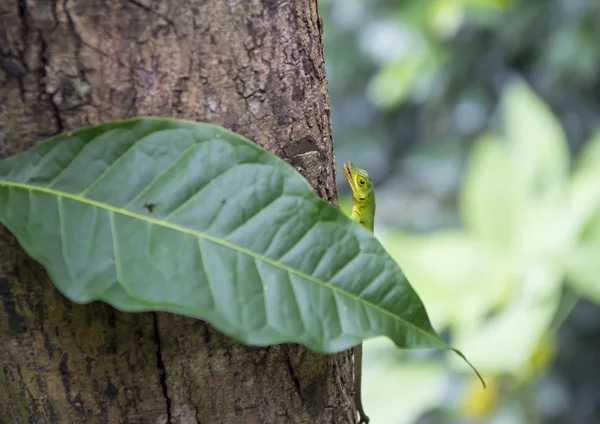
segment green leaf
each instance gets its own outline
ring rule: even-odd
[[[568,176],[569,162],[569,155],[564,133],[561,124],[546,104],[523,82],[513,82],[506,88],[502,103],[502,110],[505,121],[507,137],[509,142],[516,173],[522,180],[518,180],[514,183],[522,185],[528,190],[540,197],[551,195],[556,189],[562,189]]]
[[[571,288],[580,295],[585,297],[594,302],[600,304],[600,281],[598,277],[598,260],[600,257],[600,242],[598,241],[595,243],[588,243],[580,245],[574,251],[570,258],[568,265],[568,271],[567,280]]]
[[[600,304],[600,282],[598,276],[598,258],[600,258],[600,210],[596,209],[595,213],[587,223],[583,232],[580,242],[575,246],[569,258],[567,270],[567,282],[573,290],[580,295]]]
[[[559,122],[549,109],[524,82],[513,82],[506,88],[502,103],[502,111],[505,122],[509,153],[512,166],[512,191],[514,198],[512,216],[515,237],[514,246],[526,255],[544,251],[549,252],[560,250],[565,246],[569,228],[564,221],[564,216],[568,216],[568,190],[569,154],[563,130]]]
[[[458,326],[479,321],[492,310],[502,305],[515,289],[515,285],[510,276],[512,269],[504,257],[479,240],[473,238],[463,232],[447,231],[441,231],[427,235],[414,237],[404,236],[400,232],[389,233],[380,239],[382,243],[397,262],[402,264],[404,272],[413,283],[413,287],[431,310],[430,316],[435,328],[439,330],[451,326]]]
[[[484,323],[473,323],[472,328],[464,327],[455,330],[455,336],[456,344],[471,357],[477,358],[477,364],[487,372],[498,373],[510,373],[514,375],[521,375],[529,366],[529,361],[539,342],[547,332],[556,313],[560,300],[560,276],[555,273],[541,273],[541,275],[533,275],[532,278],[537,278],[551,286],[557,288],[542,299],[530,293],[524,293]]]
[[[363,366],[363,403],[373,423],[413,424],[427,411],[433,409],[442,402],[447,390],[447,383],[450,376],[447,366],[441,360],[429,359],[422,359],[408,360],[404,358],[406,352],[400,352],[385,338],[375,338],[365,342],[363,346],[364,351]]]
[[[57,288],[75,303],[86,303],[101,299],[124,311],[164,310],[205,320],[224,333],[253,346],[296,341],[317,352],[338,352],[360,343],[363,339],[384,334],[403,348],[449,348],[432,330],[425,308],[392,258],[372,235],[333,206],[315,195],[307,181],[285,162],[242,137],[212,125],[173,120],[147,118],[99,125],[56,136],[17,156],[0,161],[0,221],[14,233],[22,247],[47,270]]]
[[[593,138],[587,143],[578,158],[573,175],[571,208],[573,225],[573,232],[577,234],[580,239],[578,244],[574,246],[568,260],[567,269],[567,282],[575,292],[595,302],[600,304],[600,284],[597,274],[597,264],[600,257],[600,186],[598,182],[600,178],[600,132],[597,132]]]
[[[413,56],[396,60],[391,63],[387,64],[379,70],[369,83],[368,88],[368,95],[371,101],[381,109],[391,109],[398,106],[404,102],[419,86],[418,82],[429,75],[434,64],[429,50],[424,42],[422,42],[419,51]]]
[[[574,171],[572,181],[571,192],[572,190],[571,209],[572,219],[575,233],[579,233],[600,210],[600,184],[597,183],[600,179],[600,131],[598,131],[592,139],[586,143],[578,157]]]
[[[486,135],[478,140],[472,151],[460,195],[460,202],[461,214],[468,228],[473,235],[501,249],[507,249],[511,247],[511,243],[514,236],[513,231],[512,212],[513,200],[512,189],[513,185],[511,164],[505,145],[502,141],[491,135]]]
[[[429,10],[430,16],[431,26],[434,32],[441,38],[445,38],[447,39],[454,36],[463,23],[465,18],[465,3],[452,0],[434,0],[431,5]]]

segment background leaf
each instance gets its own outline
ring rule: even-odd
[[[410,236],[396,231],[388,233],[381,238],[381,242],[396,261],[403,264],[404,271],[413,283],[413,287],[431,309],[430,317],[436,329],[440,330],[449,326],[473,321],[487,314],[489,310],[503,302],[512,291],[512,287],[506,284],[507,276],[506,264],[489,246],[460,232],[453,231],[439,232],[423,236]]]
[[[592,220],[588,222],[584,229],[581,241],[575,248],[570,257],[567,270],[567,280],[573,290],[580,295],[588,298],[600,304],[600,282],[598,278],[598,260],[600,257],[600,214],[596,209],[596,214]]]
[[[219,330],[248,344],[263,345],[286,342],[300,342],[314,351],[333,352],[349,348],[365,338],[385,334],[402,348],[448,348],[432,329],[424,307],[393,260],[374,237],[332,205],[316,196],[306,180],[285,162],[238,135],[207,124],[161,119],[138,119],[86,128],[53,138],[24,153],[0,162],[0,221],[14,233],[25,250],[45,267],[58,289],[74,302],[85,303],[100,299],[126,311],[163,310],[205,319]]]
[[[480,138],[474,146],[470,158],[460,195],[460,208],[461,214],[469,231],[479,238],[502,249],[509,248],[514,237],[514,225],[511,221],[514,197],[512,193],[513,184],[511,164],[505,143],[496,137],[488,134]]]
[[[372,423],[410,424],[415,422],[421,414],[435,407],[443,398],[447,389],[446,380],[449,371],[447,365],[442,361],[431,358],[417,357],[424,352],[416,351],[408,352],[395,349],[390,341],[380,337],[364,342],[364,373],[369,375],[369,379],[363,380],[364,403],[369,405],[369,412]],[[480,381],[477,381],[477,391],[488,392],[481,389]],[[386,408],[385,405],[391,403],[396,404],[395,408]],[[409,352],[413,354],[408,361]]]
[[[514,198],[513,220],[514,224],[514,247],[526,255],[542,251],[546,251],[552,254],[557,250],[564,250],[569,228],[564,222],[563,216],[568,214],[568,188],[569,154],[562,127],[547,105],[536,95],[525,82],[516,81],[508,85],[502,99],[502,113],[504,118],[509,152],[512,164],[512,191]]]
[[[597,131],[593,138],[588,142],[580,154],[576,163],[572,180],[571,212],[573,216],[573,229],[577,234],[592,219],[597,215],[600,209],[600,186],[597,181],[600,181],[600,148],[600,131]]]

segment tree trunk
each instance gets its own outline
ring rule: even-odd
[[[98,122],[141,116],[166,116],[217,123],[248,137],[291,163],[306,176],[319,195],[335,203],[336,189],[327,86],[316,0],[1,0],[0,5],[0,159],[18,153],[59,132]],[[80,306],[67,300],[55,290],[41,266],[28,258],[5,228],[0,227],[0,423],[354,423],[350,352],[333,355],[315,355],[294,344],[252,349],[218,333],[200,321],[167,313],[123,313],[101,302]]]

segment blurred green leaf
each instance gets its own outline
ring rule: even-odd
[[[596,209],[594,218],[588,223],[582,236],[582,240],[575,248],[570,257],[568,268],[567,280],[570,286],[576,293],[597,303],[600,304],[600,273],[598,272],[600,260],[600,210]],[[596,183],[600,180],[596,179]]]
[[[571,187],[571,207],[573,230],[576,233],[580,233],[583,228],[593,215],[600,213],[600,130],[585,146],[578,156],[573,175]]]
[[[437,329],[450,327],[459,346],[469,352],[485,371],[519,373],[528,367],[528,361],[539,340],[546,332],[558,305],[568,251],[573,241],[569,210],[569,155],[561,126],[549,109],[524,82],[512,82],[505,90],[501,109],[505,125],[506,141],[488,133],[478,140],[471,153],[460,196],[460,209],[467,231],[442,231],[414,238],[396,235],[380,238],[391,255],[400,263],[416,290],[428,305],[432,322]],[[598,169],[589,164],[580,169]],[[502,353],[502,346],[509,350],[508,354]],[[597,155],[593,149],[588,155]]]
[[[572,200],[573,232],[580,236],[580,241],[574,248],[568,263],[567,280],[573,290],[580,295],[600,304],[600,279],[598,271],[598,266],[600,259],[600,131],[586,146],[580,154],[576,163],[572,184]]]
[[[427,50],[424,50],[407,57],[386,65],[380,69],[369,83],[368,88],[368,94],[369,98],[374,104],[383,109],[388,109],[396,107],[406,100],[406,98],[413,92],[418,79],[423,77],[430,68],[430,60]]]
[[[502,111],[506,133],[518,177],[517,183],[526,187],[526,193],[538,198],[554,194],[556,189],[562,189],[568,174],[569,153],[562,126],[545,103],[536,95],[526,83],[516,79],[505,88],[502,103]]]
[[[494,8],[505,8],[511,4],[514,0],[466,0],[467,4],[473,5],[476,6],[482,6]]]
[[[568,184],[569,154],[562,127],[545,103],[540,100],[525,82],[515,81],[506,87],[502,101],[502,111],[513,175],[511,191],[514,197],[513,221],[515,225],[514,232],[514,248],[526,255],[536,255],[545,251],[553,254],[565,247],[568,225],[564,218],[568,213]]]
[[[513,176],[510,159],[507,153],[506,143],[492,135],[486,135],[478,140],[471,150],[468,166],[462,183],[459,201],[461,216],[472,235],[501,249],[509,249],[514,238],[513,211]]]
[[[581,296],[600,304],[600,275],[599,271],[600,255],[600,238],[593,243],[588,243],[578,246],[573,253],[568,264],[568,281],[572,289]]]
[[[443,362],[430,360],[426,361],[417,361],[413,360],[409,362],[400,360],[380,361],[381,351],[388,351],[391,357],[394,353],[393,345],[381,337],[364,342],[364,349],[363,403],[373,423],[412,424],[425,412],[433,408],[443,400],[448,372]]]
[[[560,291],[551,295],[541,298],[525,293],[515,299],[507,306],[498,311],[496,315],[485,321],[475,322],[469,327],[465,326],[455,329],[455,342],[484,372],[522,374],[529,366],[529,360],[539,342],[545,334],[559,305],[560,297]],[[558,281],[551,281],[560,277],[556,274],[542,274],[537,276],[541,281],[556,287]],[[461,369],[465,369],[452,358],[451,361]]]
[[[463,22],[465,3],[461,0],[432,0],[430,7],[430,18],[433,31],[440,37],[445,38],[453,36],[459,28]]]
[[[344,196],[338,198],[338,202],[339,208],[343,211],[345,215],[349,216],[351,214],[352,206],[352,196]]]
[[[439,330],[447,326],[479,321],[490,309],[506,300],[512,288],[508,282],[507,270],[503,257],[499,256],[487,245],[461,232],[447,232],[435,232],[427,236],[408,236],[397,232],[385,234],[380,237],[381,242],[388,252],[397,262],[402,264],[404,272],[413,284],[413,287],[428,306],[428,310],[433,326]]]

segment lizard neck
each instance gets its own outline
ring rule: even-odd
[[[375,194],[373,193],[367,198],[362,200],[358,199],[353,196],[352,207],[351,219],[358,222],[369,231],[373,232],[374,225],[375,205]]]

